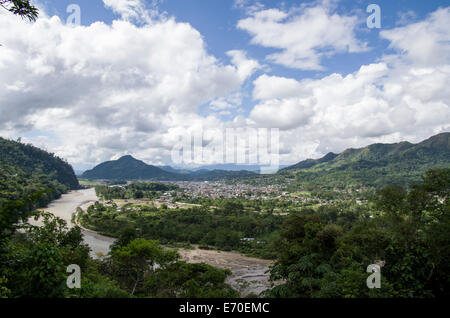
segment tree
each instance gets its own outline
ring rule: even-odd
[[[223,270],[203,263],[195,264],[191,264],[181,261],[171,264],[163,269],[157,270],[154,275],[149,276],[145,281],[145,289],[148,294],[155,297],[161,297],[202,298],[228,298],[237,297],[240,295],[225,282],[226,277],[231,274],[231,270]]]
[[[29,0],[0,0],[0,6],[14,14],[21,16],[22,18],[26,18],[30,21],[34,21],[37,19],[38,15],[38,10],[35,6],[31,5]]]
[[[120,230],[118,239],[110,246],[111,251],[119,247],[122,247],[127,245],[133,240],[137,238],[137,233],[135,228],[131,226],[126,226],[126,227]]]
[[[133,295],[143,282],[145,277],[153,272],[156,264],[160,267],[164,268],[164,267],[177,259],[178,255],[176,251],[166,251],[159,245],[157,241],[149,241],[145,239],[134,239],[127,246],[118,247],[112,251],[112,263],[116,266],[118,276],[119,276],[127,289],[131,290],[131,294]]]
[[[41,217],[42,226],[35,226],[28,224],[24,224],[20,227],[27,230],[23,233],[19,232],[11,239],[5,247],[4,256],[0,261],[0,279],[3,275],[7,280],[4,284],[9,291],[12,297],[64,297],[68,291],[66,287],[66,267],[70,264],[78,264],[84,271],[87,267],[90,248],[83,243],[81,231],[79,227],[68,228],[65,221],[47,212],[39,212],[36,217]]]

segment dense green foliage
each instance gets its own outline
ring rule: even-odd
[[[8,241],[0,256],[0,276],[5,278],[3,286],[10,291],[8,297],[63,297],[69,292],[65,284],[66,273],[65,275],[66,266],[73,263],[78,264],[84,271],[89,265],[89,247],[82,243],[82,237],[80,229],[76,227],[69,230],[63,220],[57,219],[51,215],[42,213],[43,227],[25,225],[21,226],[26,232],[16,232],[14,237]]]
[[[133,183],[125,187],[111,186],[96,186],[95,188],[97,196],[106,200],[117,199],[138,199],[145,198],[152,199],[156,198],[160,196],[162,192],[175,190],[179,188],[174,185],[158,183]]]
[[[198,264],[190,264],[183,262],[177,262],[170,265],[165,270],[157,270],[156,275],[150,276],[144,284],[144,288],[148,293],[157,297],[166,298],[178,297],[187,298],[228,298],[237,297],[240,295],[228,285],[224,283],[226,276],[232,273],[228,270],[223,270],[215,268],[207,264],[200,263]]]
[[[20,227],[26,231],[17,232],[7,243],[0,258],[0,297],[24,297],[55,298],[63,297],[76,298],[86,298],[161,297],[238,297],[237,292],[224,282],[229,272],[204,264],[188,264],[178,261],[178,253],[174,250],[166,250],[155,241],[140,239],[119,240],[113,247],[110,255],[100,260],[94,260],[89,255],[90,248],[83,243],[80,227],[67,228],[66,222],[46,213],[39,213],[44,222],[42,227],[25,224]],[[67,276],[66,269],[69,264],[78,264],[81,270],[81,289],[69,289],[66,284]]]
[[[271,271],[272,279],[284,279],[286,282],[267,292],[268,296],[281,297],[449,297],[450,275],[448,268],[450,257],[450,169],[438,169],[428,171],[422,183],[411,185],[409,192],[400,185],[389,185],[379,192],[374,213],[359,213],[355,215],[348,211],[331,207],[324,207],[317,213],[291,214],[284,224],[280,237],[274,245],[277,251],[277,261]],[[381,264],[381,289],[369,289],[366,285],[366,269],[369,264]]]
[[[60,195],[70,189],[75,189],[79,187],[78,182],[72,168],[68,163],[53,155],[31,145],[21,143],[20,141],[13,141],[0,138],[0,246],[5,237],[12,233],[11,229],[18,220],[26,217],[27,213],[38,207],[43,207],[51,201],[60,197]]]
[[[138,229],[140,236],[149,239],[157,239],[164,243],[183,242],[208,246],[213,246],[225,250],[235,250],[267,258],[273,257],[273,253],[269,250],[270,243],[277,235],[284,217],[268,213],[257,213],[244,211],[241,203],[230,201],[224,201],[223,205],[212,211],[203,207],[195,207],[187,209],[175,209],[157,208],[153,206],[139,206],[125,205],[119,209],[116,205],[106,205],[98,202],[79,215],[79,219],[82,225],[110,236],[118,237],[129,229]]]
[[[6,140],[0,137],[0,170],[5,178],[10,177],[16,174],[22,174],[29,179],[35,176],[47,176],[48,179],[57,181],[68,188],[75,189],[79,186],[78,181],[71,166],[65,161],[53,154],[40,149],[29,144],[24,144],[19,141]]]

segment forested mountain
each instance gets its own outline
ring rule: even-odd
[[[52,200],[57,198],[70,189],[75,189],[79,187],[78,181],[71,166],[68,163],[52,154],[28,144],[24,144],[19,141],[6,140],[0,137],[0,219],[2,224],[9,217],[13,218],[23,215],[35,208],[44,206]]]
[[[295,176],[300,183],[311,184],[327,184],[333,186],[340,185],[344,186],[353,185],[381,186],[391,183],[397,183],[405,185],[411,182],[418,181],[425,171],[431,168],[448,167],[450,163],[450,133],[441,133],[417,144],[403,142],[392,144],[373,144],[363,148],[356,149],[350,148],[339,154],[330,153],[319,159],[311,159],[305,160],[281,170],[278,175],[291,177]],[[178,170],[167,166],[159,167],[149,165],[128,155],[116,160],[105,162],[83,173],[82,178],[91,179],[162,180],[174,181],[179,180],[209,180],[250,178],[259,176],[254,172],[244,170],[238,171],[215,170],[203,169],[194,171],[190,170]]]
[[[148,180],[168,180],[172,181],[177,180],[210,180],[232,178],[247,177],[256,175],[257,174],[249,171],[243,171],[207,170],[190,171],[186,170],[177,170],[166,166],[162,168],[150,165],[129,155],[126,155],[117,160],[109,161],[99,164],[91,170],[85,171],[81,177],[87,179],[103,179]]]
[[[84,172],[81,177],[88,179],[126,179],[130,180],[139,179],[173,179],[174,173],[166,171],[160,168],[147,164],[140,160],[136,159],[129,154],[118,159],[101,163],[92,169]]]
[[[73,168],[65,161],[51,153],[49,153],[30,144],[24,144],[18,141],[7,140],[0,137],[0,157],[1,171],[8,174],[13,175],[20,172],[30,175],[39,173],[49,175],[51,179],[54,179],[71,189],[74,189],[79,187],[78,181],[75,175]]]
[[[283,169],[289,170],[296,169],[306,169],[314,166],[321,163],[328,162],[336,158],[338,155],[331,152],[328,153],[328,154],[321,158],[317,159],[307,159],[300,162],[291,166],[289,166]]]
[[[450,133],[446,132],[433,136],[428,139],[417,144],[405,142],[390,144],[373,144],[363,148],[356,149],[350,148],[338,155],[331,153],[317,160],[307,159],[280,171],[280,175],[294,175],[299,182],[307,184],[353,185],[382,186],[391,183],[397,183],[405,185],[411,182],[418,181],[425,171],[431,168],[445,168],[450,166]]]

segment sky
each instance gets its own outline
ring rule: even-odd
[[[389,143],[402,141],[419,142],[433,135],[450,130],[450,8],[448,1],[370,0],[265,1],[261,0],[41,0],[33,2],[40,8],[40,16],[34,24],[0,9],[0,137],[24,140],[68,160],[76,170],[84,170],[104,161],[130,154],[150,164],[173,165],[172,150],[184,135],[213,129],[240,128],[279,128],[279,163],[286,166],[308,158],[318,158],[331,151],[338,153],[350,147],[362,147],[375,142]],[[366,8],[375,3],[380,10],[380,28],[370,28],[366,20],[375,12]],[[72,3],[80,7],[80,25],[74,25],[69,7]]]

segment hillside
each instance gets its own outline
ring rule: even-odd
[[[291,166],[289,166],[283,169],[289,170],[296,169],[306,169],[321,163],[328,162],[334,159],[337,155],[331,152],[319,159],[307,159]]]
[[[96,166],[92,169],[84,172],[81,177],[88,179],[126,179],[130,180],[141,179],[173,179],[175,174],[172,172],[166,171],[160,168],[147,164],[140,160],[138,160],[129,155],[127,155],[115,160],[104,162]]]
[[[373,144],[363,148],[356,149],[350,148],[338,155],[330,153],[322,158],[314,160],[310,159],[299,162],[280,171],[280,175],[290,177],[295,176],[298,183],[312,185],[346,186],[350,185],[380,186],[392,183],[396,183],[405,185],[411,182],[419,181],[424,172],[431,168],[442,168],[450,166],[450,133],[446,132],[433,136],[428,139],[417,144],[405,142],[390,144]]]
[[[240,171],[210,170],[200,170],[196,171],[180,170],[174,169],[168,166],[158,167],[150,165],[129,155],[126,155],[117,160],[108,161],[100,164],[90,170],[84,172],[81,177],[85,179],[101,179],[110,180],[114,179],[137,180],[151,180],[184,181],[197,180],[195,181],[209,180],[228,179],[253,176],[257,174],[249,171]]]
[[[52,200],[71,189],[75,189],[79,188],[79,184],[72,168],[68,163],[52,154],[31,145],[22,143],[18,141],[7,140],[0,137],[0,211],[4,212],[5,209],[13,211],[16,213],[25,213],[35,208],[44,206]]]

